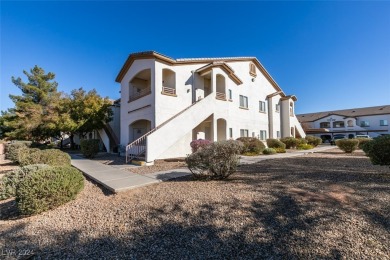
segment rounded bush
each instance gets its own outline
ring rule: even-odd
[[[215,142],[207,146],[188,156],[186,159],[187,166],[195,178],[210,179],[225,179],[236,171],[239,161],[239,155],[243,148],[243,144],[241,142],[232,140],[223,141]]]
[[[261,154],[264,149],[266,148],[263,142],[256,138],[250,137],[241,137],[236,140],[243,143],[243,150],[242,148],[241,154],[248,155],[256,155]]]
[[[357,149],[358,147],[359,141],[356,139],[340,139],[336,141],[336,144],[338,147],[339,148],[346,153],[351,153]]]
[[[265,150],[264,148],[263,154],[268,155],[276,154],[276,150],[273,148],[266,148]]]
[[[371,141],[372,141],[372,139],[366,138],[357,138],[357,139],[359,142],[358,147],[359,149],[363,149],[363,146],[367,143]]]
[[[300,142],[299,140],[293,137],[284,137],[286,138],[281,138],[280,141],[285,144],[287,149],[296,148],[297,146]]]
[[[25,166],[14,170],[4,175],[2,179],[0,179],[0,200],[4,200],[15,196],[18,185],[25,177],[37,171],[38,170],[49,167],[48,165],[42,164],[35,164],[31,165]]]
[[[16,163],[18,163],[18,154],[20,149],[23,148],[29,147],[29,143],[25,142],[15,142],[8,145],[7,149],[6,158]]]
[[[286,147],[286,145],[284,143],[277,139],[267,139],[267,144],[268,148],[281,148],[285,149]]]
[[[19,154],[19,162],[21,166],[24,166],[32,164],[45,164],[53,166],[71,166],[71,159],[68,154],[57,149],[51,149],[41,150],[37,148],[21,148]]]
[[[193,140],[190,144],[193,153],[206,146],[212,143],[211,141],[202,139],[197,139],[199,140]]]
[[[20,182],[16,192],[16,201],[19,211],[24,215],[34,215],[57,207],[75,199],[76,195],[84,188],[84,179],[81,173],[76,169],[72,167],[60,167],[51,167],[38,170],[25,178]]]
[[[314,148],[312,145],[308,144],[299,144],[297,147],[298,150],[309,150]]]
[[[286,152],[285,148],[271,148],[273,149],[277,152],[275,153],[286,153]]]
[[[375,138],[371,141],[367,143],[363,146],[363,149],[373,164],[378,165],[390,165],[390,135],[385,135],[387,136],[383,136]]]
[[[87,139],[85,140],[81,140],[80,145],[82,154],[87,158],[93,158],[98,154],[99,150],[99,142],[101,142],[97,139]]]
[[[304,138],[307,140],[307,144],[312,145],[314,147],[315,147],[322,143],[322,139],[319,137],[308,135]]]

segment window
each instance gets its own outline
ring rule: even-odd
[[[280,135],[280,131],[276,131],[276,135],[278,139],[279,138],[282,137]]]
[[[380,126],[388,126],[388,121],[386,120],[380,120]]]
[[[349,127],[353,127],[354,125],[353,120],[348,120],[347,123],[348,128]]]
[[[229,128],[229,138],[233,138],[233,129],[231,128]]]
[[[249,131],[246,129],[240,129],[240,137],[249,137]]]
[[[254,77],[256,77],[257,73],[256,75],[256,68],[255,64],[251,63],[250,64],[250,70],[249,74]]]
[[[265,130],[260,130],[260,140],[266,140],[267,138],[267,131]]]
[[[280,111],[280,104],[276,104],[275,107],[275,111],[278,112]]]
[[[230,88],[228,91],[229,98],[228,96],[229,100],[232,100],[232,91]]]
[[[320,124],[320,128],[330,128],[330,122],[321,122]]]
[[[337,121],[333,122],[333,128],[341,128],[345,127],[344,121]]]
[[[294,113],[293,104],[291,101],[290,106],[290,116],[294,116]]]
[[[259,101],[259,110],[260,112],[264,112],[265,114],[266,110],[266,102],[262,101]]]
[[[243,108],[248,108],[248,97],[241,95],[240,96],[240,107]]]
[[[360,124],[361,127],[369,127],[370,125],[368,121],[361,121]]]

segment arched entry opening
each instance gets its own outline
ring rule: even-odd
[[[129,143],[130,143],[136,140],[151,130],[151,123],[149,120],[141,119],[143,120],[138,120],[134,122],[129,125]]]

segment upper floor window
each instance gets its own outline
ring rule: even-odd
[[[248,97],[241,95],[240,96],[240,107],[243,108],[248,108]]]
[[[386,120],[380,120],[380,126],[388,126],[388,121]]]
[[[250,64],[249,72],[251,76],[256,77],[257,76],[256,72],[256,68],[255,64],[251,63]]]
[[[330,122],[321,122],[320,124],[320,128],[330,128]]]
[[[240,129],[240,137],[249,137],[249,133],[248,129]]]
[[[345,127],[345,125],[344,121],[336,121],[334,122],[333,123],[333,128],[341,128]]]
[[[361,121],[360,124],[361,127],[369,127],[370,125],[368,121]]]
[[[275,107],[275,111],[278,112],[280,111],[280,104],[276,104]]]
[[[260,130],[260,140],[266,140],[267,138],[267,131],[265,130]]]
[[[266,102],[262,101],[259,101],[259,110],[260,112],[264,112],[265,114],[266,110]]]
[[[233,128],[229,128],[229,138],[233,138]]]
[[[232,100],[232,91],[230,88],[228,91],[228,95],[230,96],[228,96],[229,100]]]

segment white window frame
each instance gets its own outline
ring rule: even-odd
[[[240,95],[240,101],[239,99],[240,105],[239,103],[240,107],[240,108],[244,108],[248,109],[248,97],[246,96]]]
[[[370,125],[369,121],[363,120],[361,121],[360,122],[360,127],[370,127]]]
[[[229,138],[233,138],[233,128],[229,128]]]
[[[240,137],[249,137],[249,130],[247,129],[240,129]]]
[[[267,113],[266,112],[266,102],[264,101],[259,101],[259,112]]]
[[[267,138],[267,131],[265,130],[260,130],[260,140],[266,140]]]
[[[232,100],[232,95],[233,97],[232,92],[232,90],[230,89],[228,89],[228,93],[229,97],[228,96],[229,100]]]
[[[380,126],[388,126],[388,122],[385,118],[384,120],[380,120]]]

